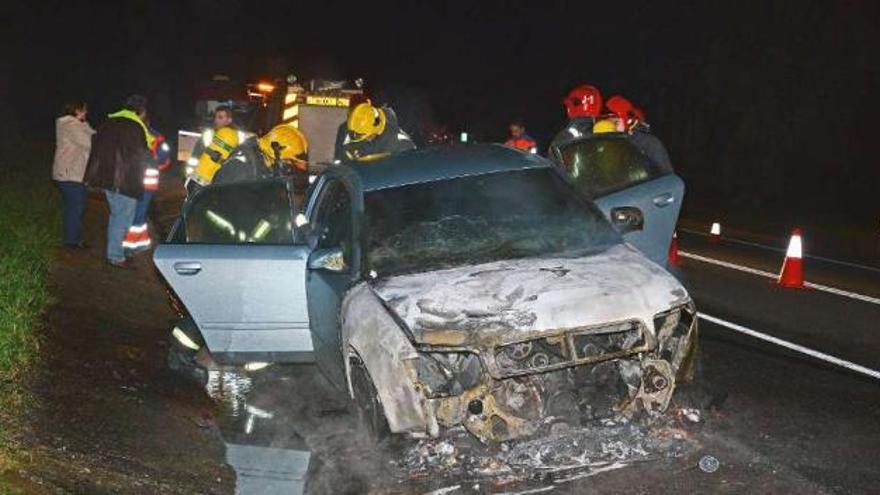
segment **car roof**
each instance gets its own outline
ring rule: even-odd
[[[444,146],[433,147],[403,152],[373,163],[347,165],[353,174],[358,176],[362,188],[365,192],[467,176],[481,175],[498,172],[553,167],[550,161],[533,154],[527,154],[498,144],[478,144],[478,145]]]

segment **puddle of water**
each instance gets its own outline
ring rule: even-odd
[[[297,495],[305,493],[305,489],[311,454],[308,450],[297,450],[244,444],[226,443],[226,463],[234,469],[237,477],[235,494],[243,495],[262,494],[271,495],[276,494]]]
[[[260,399],[280,392],[274,386],[265,391],[255,387],[254,379],[242,372],[233,369],[209,370],[206,391],[210,397],[224,406],[226,415],[220,420],[220,430],[226,446],[225,462],[236,472],[236,494],[245,495],[304,494],[312,455],[305,441],[285,420],[285,411],[276,411],[266,406],[257,406],[253,402],[264,403]]]
[[[208,370],[208,379],[205,388],[208,395],[213,399],[219,402],[227,407],[230,416],[237,417],[241,414],[245,407],[247,395],[252,389],[252,381],[250,377],[234,370],[222,369],[217,370]]]

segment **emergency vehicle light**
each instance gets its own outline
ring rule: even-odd
[[[270,93],[274,91],[275,87],[273,84],[266,82],[259,82],[256,86],[257,90],[261,92],[262,93]]]

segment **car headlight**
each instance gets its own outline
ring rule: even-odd
[[[656,315],[654,319],[655,330],[658,344],[653,353],[654,358],[668,360],[679,377],[690,372],[690,365],[693,361],[696,350],[697,328],[695,307],[690,303]]]
[[[415,368],[418,380],[426,387],[428,397],[433,398],[455,396],[479,384],[482,373],[482,366],[479,358],[476,354],[468,352],[421,352],[415,363]]]

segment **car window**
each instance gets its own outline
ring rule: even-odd
[[[285,183],[281,181],[258,181],[253,182],[216,185],[205,188],[194,197],[173,237],[171,242],[186,243],[219,244],[295,244],[302,243],[300,234],[294,225],[291,198]]]
[[[669,173],[671,171],[658,165],[639,148],[624,137],[593,138],[576,141],[562,147],[560,151],[562,168],[566,177],[579,192],[591,198],[596,198]]]
[[[352,245],[352,217],[351,200],[348,190],[340,180],[331,180],[323,188],[318,199],[312,227],[314,236],[316,234],[316,249],[342,247],[345,260],[350,260]]]

